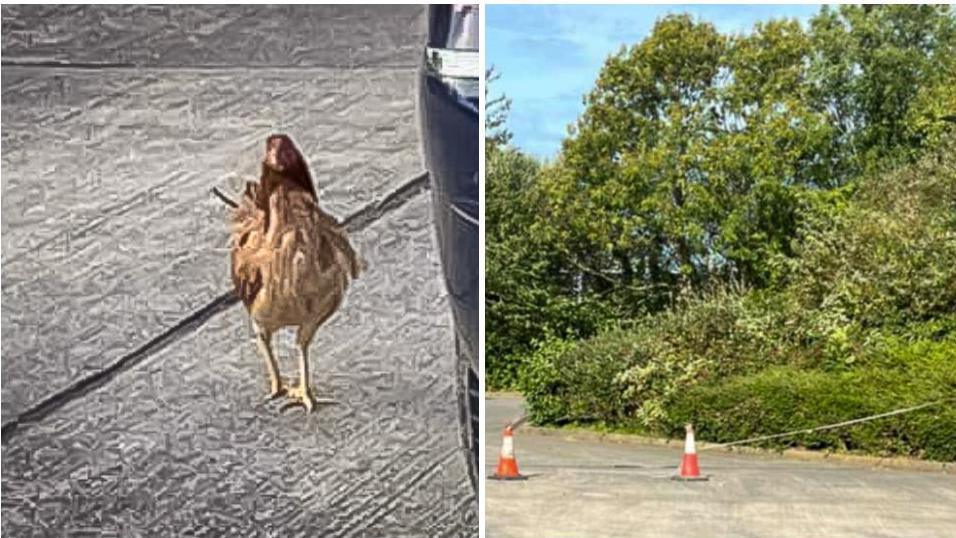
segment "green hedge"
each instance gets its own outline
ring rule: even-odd
[[[946,461],[956,461],[956,337],[951,336],[941,342],[921,341],[912,344],[894,343],[875,355],[872,364],[841,372],[802,370],[791,365],[773,367],[755,374],[736,376],[721,382],[700,385],[680,394],[667,404],[667,418],[659,433],[680,436],[686,422],[694,422],[700,439],[716,442],[728,442],[764,435],[817,427],[949,398],[948,403],[856,425],[762,442],[762,446],[780,448],[794,446],[885,455],[906,455]]]
[[[687,421],[694,423],[700,440],[723,442],[832,424],[941,399],[955,399],[949,403],[859,425],[762,442],[755,446],[778,448],[801,447],[886,455],[905,455],[956,462],[956,321],[955,317],[911,328],[916,341],[876,334],[867,335],[870,343],[858,362],[838,369],[783,364],[687,385],[654,402],[658,413],[653,421],[639,412],[639,401],[627,393],[626,371],[645,356],[637,350],[652,332],[647,328],[636,331],[615,330],[584,342],[552,340],[540,346],[524,368],[521,385],[533,422],[555,424],[572,423],[679,438]]]

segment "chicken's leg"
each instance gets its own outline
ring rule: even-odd
[[[289,396],[299,400],[306,409],[307,413],[311,413],[315,405],[315,401],[311,392],[308,360],[308,347],[317,327],[313,328],[305,327],[300,327],[297,337],[297,342],[299,349],[299,373],[300,379],[298,387],[289,390]]]
[[[282,395],[286,392],[286,387],[282,384],[278,369],[277,363],[271,346],[272,336],[272,332],[253,321],[253,325],[255,330],[257,343],[260,353],[265,360],[269,377],[270,391],[266,398],[268,400],[274,399]]]

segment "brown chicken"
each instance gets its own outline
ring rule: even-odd
[[[236,292],[250,314],[255,330],[259,350],[266,363],[269,379],[269,400],[287,393],[311,412],[315,404],[309,383],[308,349],[315,332],[341,305],[350,280],[357,278],[365,265],[353,249],[344,230],[336,219],[321,209],[309,170],[300,152],[287,135],[272,135],[267,140],[260,181],[247,183],[245,192],[234,213],[231,243],[232,251],[232,278]],[[296,327],[299,352],[299,386],[289,389],[283,384],[272,347],[272,336],[282,327]]]

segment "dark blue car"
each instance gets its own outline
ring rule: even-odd
[[[426,162],[432,185],[434,213],[446,284],[449,293],[455,324],[460,376],[459,400],[462,417],[463,440],[471,450],[471,471],[473,482],[476,478],[478,462],[478,363],[479,179],[478,174],[479,152],[479,82],[478,39],[479,9],[477,5],[432,5],[428,13],[428,34],[419,84],[419,118]]]

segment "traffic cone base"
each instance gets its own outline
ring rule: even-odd
[[[488,477],[488,478],[492,480],[509,481],[520,481],[527,480],[527,477],[522,475],[514,476],[499,476],[497,473]]]

